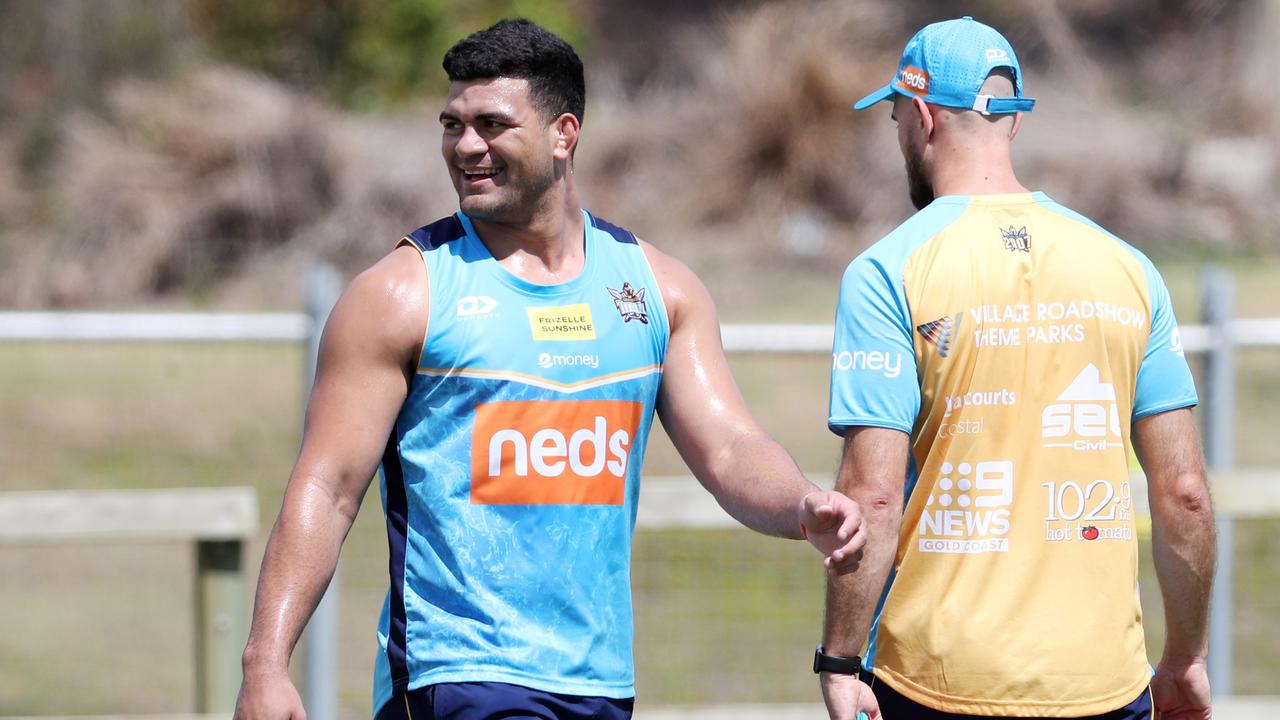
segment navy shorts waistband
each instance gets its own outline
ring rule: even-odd
[[[618,699],[592,696],[580,696],[546,692],[511,684],[491,682],[464,682],[433,685],[395,695],[383,707],[375,720],[544,720],[631,720],[635,698]]]

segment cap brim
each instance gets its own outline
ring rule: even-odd
[[[895,93],[892,82],[859,100],[854,106],[854,110],[862,110],[884,100],[891,98]]]

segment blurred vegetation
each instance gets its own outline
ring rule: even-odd
[[[316,89],[347,107],[368,108],[399,104],[430,94],[441,94],[448,86],[439,66],[444,52],[460,38],[503,17],[524,16],[561,35],[581,51],[587,37],[574,2],[550,0],[189,0],[194,30],[221,59],[253,68],[294,85]]]
[[[436,104],[446,85],[439,58],[453,41],[506,15],[527,15],[567,37],[588,59],[589,117],[576,167],[584,200],[596,212],[678,252],[726,304],[760,291],[756,269],[764,265],[828,288],[828,276],[911,213],[886,112],[851,113],[849,103],[890,76],[905,38],[921,24],[957,14],[952,4],[934,0],[652,0],[643,4],[603,0],[0,0],[0,306],[35,308],[169,303],[251,308],[296,303],[292,279],[312,259],[325,259],[352,276],[382,255],[393,238],[455,208],[455,197],[437,157]],[[1156,256],[1274,255],[1280,214],[1273,181],[1280,176],[1280,91],[1248,73],[1280,63],[1280,7],[1257,0],[1139,0],[1119,6],[1102,0],[974,0],[965,10],[1002,28],[1020,51],[1030,93],[1041,101],[1020,132],[1015,154],[1020,177]]]
[[[105,91],[120,77],[159,79],[210,56],[222,62],[259,71],[281,82],[324,97],[341,106],[364,109],[385,108],[442,92],[448,85],[439,68],[441,55],[458,39],[504,17],[525,16],[560,34],[581,50],[590,41],[584,14],[578,2],[559,0],[127,0],[0,0],[0,121],[18,124],[21,140],[17,158],[23,172],[31,179],[50,163],[59,144],[60,119],[77,106],[100,110]]]
[[[103,89],[119,77],[159,78],[179,65],[183,48],[182,33],[174,31],[182,25],[183,9],[180,4],[158,0],[103,0],[96,2],[76,2],[72,0],[0,0],[0,119],[1,123],[17,133],[16,163],[25,177],[34,180],[51,162],[61,140],[61,119],[76,107],[99,108]]]

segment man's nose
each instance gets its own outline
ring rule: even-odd
[[[474,155],[484,153],[487,149],[487,143],[473,127],[469,126],[465,126],[457,142],[457,150],[459,154],[466,155]]]

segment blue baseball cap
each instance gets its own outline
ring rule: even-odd
[[[888,84],[858,101],[854,106],[855,110],[862,110],[883,100],[892,99],[895,93],[908,97],[919,97],[928,103],[949,107],[975,110],[985,115],[1031,111],[1036,99],[1023,96],[1022,75],[1015,53],[1006,39],[996,29],[966,17],[930,24],[918,31],[906,44],[895,77]],[[1003,67],[1012,70],[1016,94],[1011,97],[997,97],[980,94],[980,90],[992,70]]]

